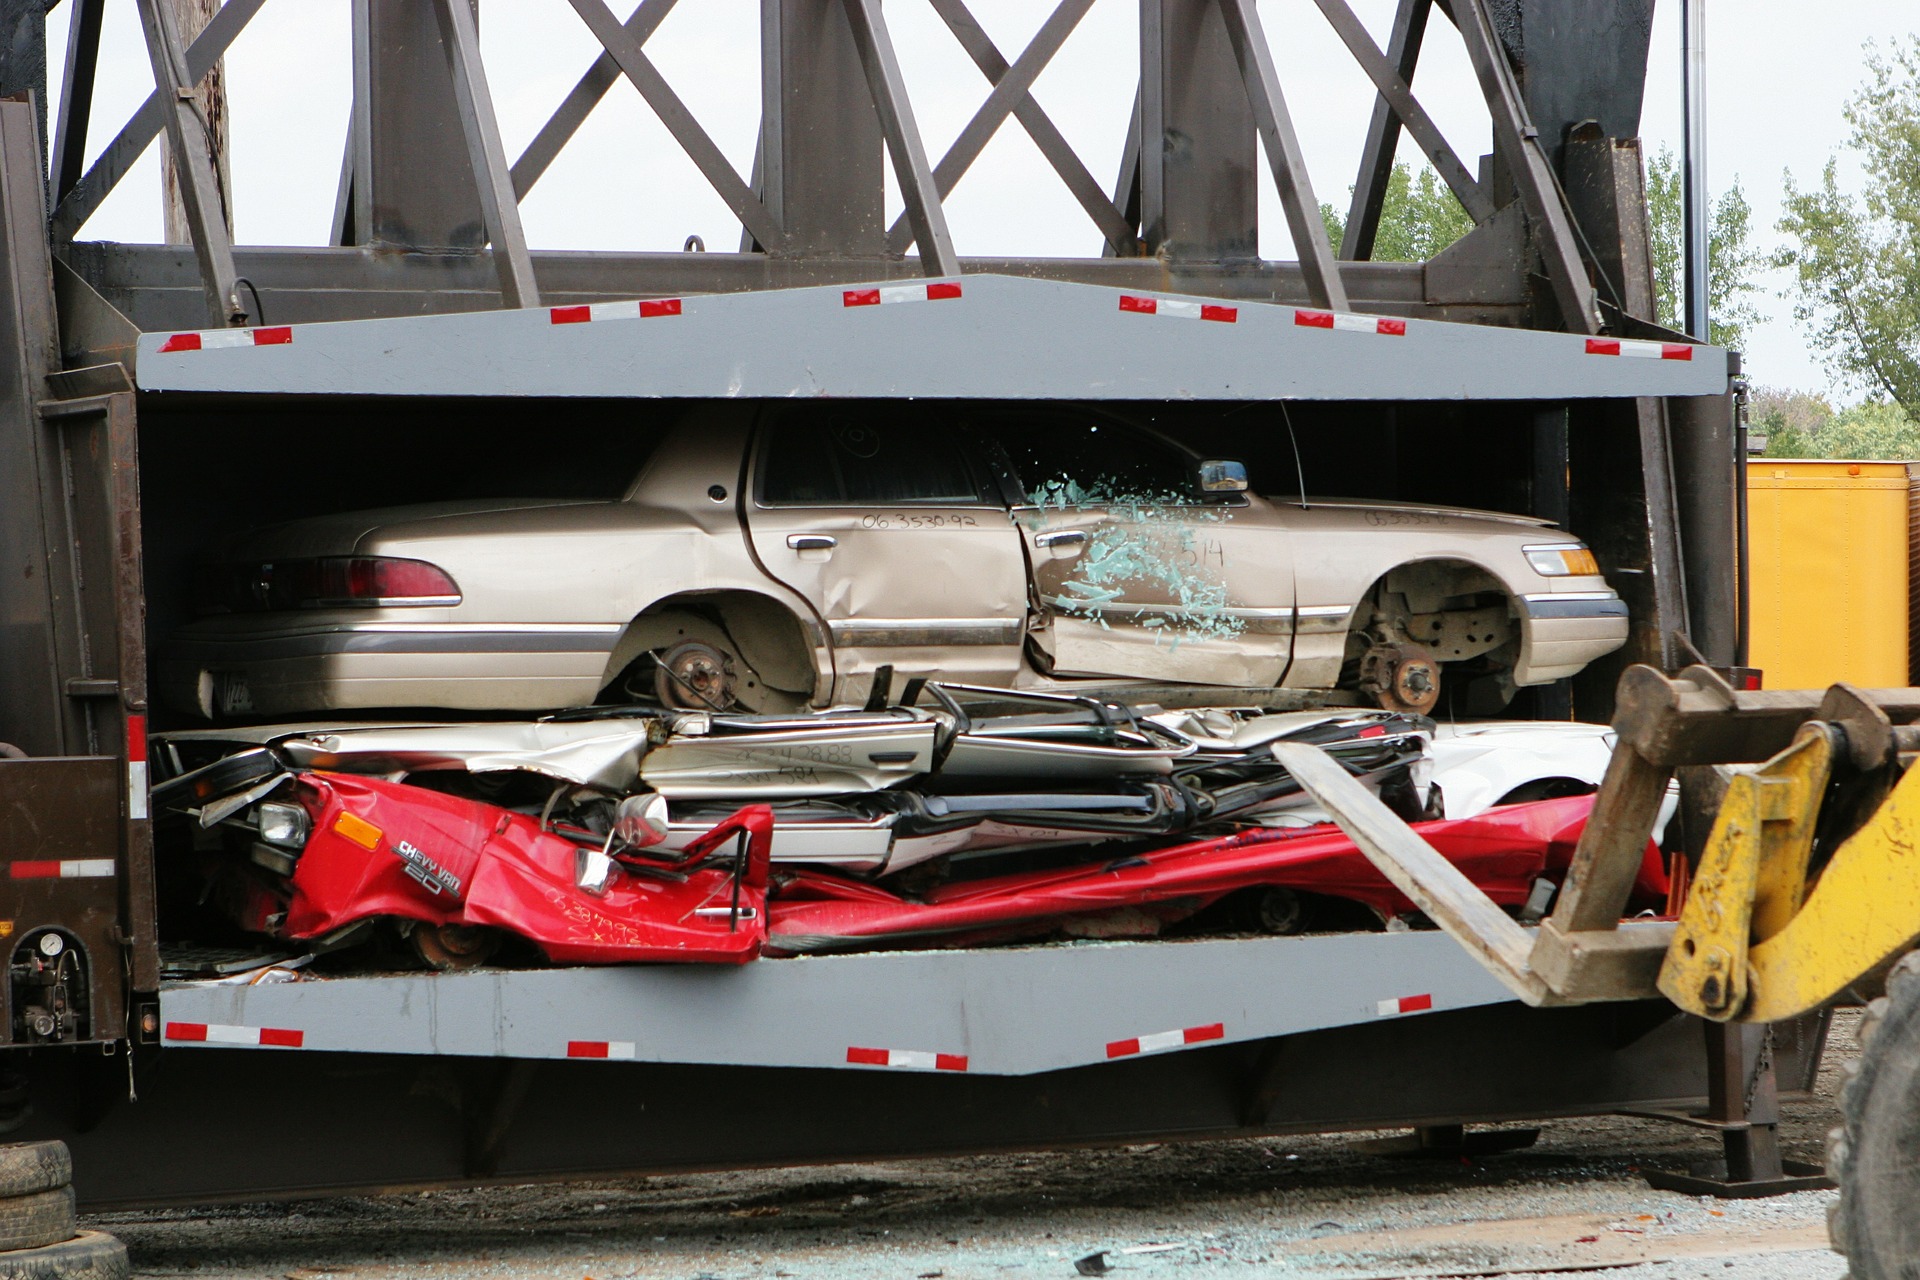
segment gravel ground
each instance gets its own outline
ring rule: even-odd
[[[1764,1201],[1718,1202],[1648,1189],[1637,1171],[1707,1157],[1717,1150],[1709,1134],[1679,1126],[1619,1117],[1549,1123],[1536,1147],[1479,1160],[1397,1160],[1354,1152],[1352,1136],[1214,1142],[409,1194],[91,1216],[86,1225],[115,1233],[129,1244],[137,1275],[301,1280],[492,1276],[545,1280],[653,1278],[680,1280],[1011,1280],[1068,1277],[1106,1265],[1120,1280],[1205,1274],[1371,1280],[1393,1277],[1602,1275],[1628,1280],[1729,1277],[1745,1280],[1840,1280],[1845,1266],[1825,1249],[1826,1192],[1809,1192]],[[1818,1161],[1833,1117],[1836,1068],[1853,1050],[1854,1015],[1843,1014],[1831,1037],[1818,1098],[1786,1107],[1782,1148],[1789,1157]]]

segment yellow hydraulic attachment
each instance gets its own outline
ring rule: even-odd
[[[1820,1007],[1879,966],[1910,948],[1920,934],[1920,772],[1909,769],[1858,830],[1834,851],[1809,895],[1806,873],[1839,736],[1831,724],[1809,723],[1791,746],[1754,771],[1732,779],[1660,975],[1659,990],[1682,1008],[1710,1019],[1771,1023]]]
[[[1276,755],[1390,880],[1522,999],[1537,1006],[1665,996],[1684,1010],[1715,1021],[1774,1023],[1819,1008],[1920,942],[1920,770],[1906,767],[1920,754],[1920,689],[1737,692],[1709,667],[1691,667],[1673,679],[1645,666],[1625,672],[1616,697],[1616,750],[1551,917],[1535,932],[1523,929],[1325,754],[1302,744],[1275,744]],[[1678,923],[1620,920],[1667,784],[1681,767],[1694,788],[1725,787]]]

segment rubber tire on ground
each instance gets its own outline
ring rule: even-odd
[[[95,1232],[83,1232],[71,1239],[45,1247],[0,1253],[0,1280],[129,1280],[131,1273],[125,1245],[111,1235]]]
[[[1889,974],[1886,995],[1870,1003],[1860,1028],[1861,1056],[1846,1066],[1840,1101],[1843,1124],[1829,1134],[1827,1170],[1838,1183],[1840,1195],[1829,1209],[1829,1229],[1834,1248],[1847,1257],[1851,1280],[1903,1280],[1914,1275],[1915,1261],[1920,1255],[1920,1137],[1920,952],[1908,955]]]
[[[70,1184],[72,1168],[70,1155],[65,1143],[57,1141],[36,1141],[0,1145],[0,1198],[20,1197],[65,1187]]]
[[[0,1199],[0,1252],[44,1247],[71,1239],[77,1232],[74,1194],[70,1186],[29,1195]]]

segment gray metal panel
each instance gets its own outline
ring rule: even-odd
[[[1220,1034],[1195,1041],[1197,1047],[1398,1018],[1403,997],[1439,1012],[1505,1002],[1512,997],[1449,938],[1435,932],[1185,942],[1113,943],[764,960],[744,966],[640,966],[353,978],[259,986],[183,985],[162,992],[164,1044],[227,1048],[251,1032],[298,1032],[300,1050],[546,1059],[568,1058],[570,1042],[615,1046],[607,1056],[654,1062],[790,1067],[847,1067],[851,1048],[963,1056],[970,1074],[1023,1075],[1106,1061],[1113,1043],[1218,1025]],[[243,1029],[193,1040],[200,1027]]]
[[[679,299],[674,314],[560,323],[569,310],[473,313],[300,325],[271,333],[278,342],[162,352],[181,336],[150,333],[140,339],[136,381],[143,390],[312,394],[601,396],[606,397],[898,397],[1126,399],[1553,400],[1593,397],[1714,395],[1729,385],[1724,350],[1693,346],[1687,359],[1659,359],[1660,344],[1618,342],[1593,355],[1582,336],[1412,320],[1385,322],[1275,305],[1237,304],[1014,277],[968,276],[956,296],[928,301],[929,284],[877,286],[882,305],[847,305],[855,290],[811,288]]]

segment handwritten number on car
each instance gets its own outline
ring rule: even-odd
[[[871,513],[861,517],[861,527],[868,529],[929,529],[978,527],[978,520],[970,515],[889,512],[891,513]]]

